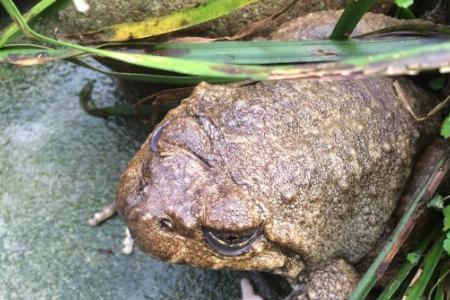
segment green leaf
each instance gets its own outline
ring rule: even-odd
[[[108,71],[99,68],[79,59],[74,59],[70,61],[76,64],[107,75],[119,79],[140,82],[144,82],[160,84],[167,84],[181,86],[189,86],[198,84],[201,82],[206,81],[210,83],[222,84],[235,82],[239,80],[234,79],[222,78],[217,77],[195,76],[173,75],[160,75],[156,74],[136,73],[122,72]]]
[[[165,44],[143,43],[139,44],[137,48],[131,51],[127,48],[119,53],[131,53],[143,55],[148,53],[166,57],[173,57],[194,60],[205,60],[211,62],[234,64],[261,64],[292,63],[320,62],[333,61],[360,56],[372,55],[394,51],[401,46],[403,50],[429,44],[444,42],[443,38],[435,37],[402,37],[385,36],[377,38],[351,39],[343,41],[324,40],[310,41],[261,41],[239,42],[191,43],[169,43]],[[47,50],[36,50],[36,47],[27,46],[21,47],[15,47],[0,53],[0,60],[8,63],[8,57],[25,57],[30,60],[36,54],[55,60],[82,54],[83,52],[69,49]],[[102,47],[101,49],[110,51],[116,49],[119,44],[112,47]],[[16,63],[16,59],[12,59],[11,63]]]
[[[443,225],[443,231],[446,231],[450,229],[450,206],[448,206],[443,209],[444,218]]]
[[[231,80],[242,80],[246,79],[257,80],[274,80],[300,78],[305,79],[324,79],[359,78],[364,76],[385,75],[415,74],[422,70],[440,69],[441,72],[450,72],[450,42],[436,43],[405,50],[398,50],[380,54],[347,58],[335,63],[328,63],[296,65],[266,66],[258,66],[217,63],[199,60],[192,60],[143,54],[128,53],[99,49],[56,40],[34,32],[23,18],[17,8],[11,0],[0,0],[8,13],[19,25],[25,34],[46,43],[78,50],[89,54],[107,57],[126,63],[143,67],[157,69],[184,74]]]
[[[434,36],[427,37],[421,36],[411,36],[407,37],[393,36],[383,36],[374,38],[351,39],[342,41],[326,40],[302,41],[234,41],[203,43],[169,43],[148,45],[143,49],[148,53],[171,57],[176,57],[195,60],[204,60],[232,64],[277,64],[296,63],[317,62],[336,61],[348,58],[386,53],[400,49],[406,50],[421,46],[444,42],[446,41],[442,37]]]
[[[445,251],[446,251],[449,256],[450,256],[450,232],[448,232],[446,236],[446,238],[443,243],[443,247]]]
[[[414,0],[396,0],[394,1],[396,5],[402,8],[409,8],[414,2]]]
[[[442,124],[441,129],[441,130],[440,134],[445,138],[449,138],[450,136],[450,115],[448,116],[447,116]]]
[[[421,257],[422,256],[415,252],[414,252],[407,254],[407,261],[412,264],[417,264]]]
[[[428,202],[427,207],[430,208],[434,208],[440,210],[442,210],[444,206],[444,198],[439,194],[437,194]]]

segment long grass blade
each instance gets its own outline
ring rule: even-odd
[[[363,39],[353,39],[342,41],[323,40],[315,41],[270,41],[236,42],[192,43],[175,43],[159,44],[149,43],[139,45],[137,49],[117,49],[126,53],[148,53],[160,56],[175,57],[192,60],[200,60],[230,64],[247,64],[251,65],[264,64],[306,63],[319,62],[330,62],[360,56],[365,56],[394,51],[400,47],[405,50],[429,44],[436,44],[445,42],[448,40],[438,36],[426,37],[419,37],[409,36],[405,37],[389,36],[384,36],[379,38]],[[20,57],[27,56],[30,60],[36,53],[51,60],[61,59],[81,54],[78,50],[65,49],[42,51],[38,51],[34,47],[26,46],[24,47],[16,47],[16,54],[13,50],[7,51],[11,58],[11,63],[16,63],[16,56]],[[0,61],[9,62],[5,53],[0,51]],[[120,45],[115,44],[113,48],[101,48],[108,50],[113,50]],[[63,55],[65,50],[67,54]]]
[[[117,24],[103,28],[97,31],[66,36],[66,38],[79,40],[85,42],[122,41],[138,39],[159,35],[170,32],[189,27],[223,16],[248,5],[256,0],[207,0],[197,6],[184,9],[174,12],[165,16],[157,17],[149,17],[142,21],[138,22]]]
[[[163,56],[185,58],[183,59],[204,60],[232,64],[277,64],[298,63],[329,62],[342,60],[358,56],[369,56],[383,53],[387,53],[401,49],[405,50],[427,45],[442,43],[449,39],[437,36],[407,36],[403,37],[399,36],[382,36],[384,37],[365,39],[351,39],[343,41],[324,40],[304,41],[244,41],[246,42],[235,41],[204,43],[172,43],[158,44],[148,47],[144,51],[149,53]]]
[[[143,54],[126,53],[83,46],[52,39],[35,32],[27,24],[11,0],[0,0],[3,5],[12,18],[16,21],[25,33],[43,42],[82,51],[89,54],[107,57],[134,65],[191,75],[238,80],[250,79],[255,80],[272,80],[297,78],[302,79],[322,79],[357,78],[374,75],[390,75],[413,74],[423,70],[438,69],[442,72],[450,72],[450,42],[432,44],[405,50],[399,50],[375,55],[355,57],[332,63],[308,64],[304,65],[268,66],[258,66],[217,63],[205,61],[184,59]]]
[[[198,84],[204,81],[211,83],[222,84],[235,82],[240,80],[233,79],[216,77],[196,76],[174,75],[162,75],[152,74],[136,73],[122,72],[108,71],[94,66],[82,60],[78,59],[70,60],[73,63],[118,79],[139,82],[143,82],[159,84],[165,84],[181,86],[189,86]]]

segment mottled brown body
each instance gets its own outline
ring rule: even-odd
[[[391,78],[371,78],[363,80],[331,81],[327,82],[290,80],[260,82],[240,87],[219,85],[200,84],[189,98],[166,116],[154,134],[143,145],[123,175],[118,189],[116,205],[141,249],[146,253],[174,262],[212,268],[253,269],[270,271],[294,278],[302,271],[311,272],[308,294],[311,299],[327,299],[323,294],[335,298],[332,291],[318,291],[314,286],[337,286],[335,280],[342,280],[338,299],[346,297],[356,281],[357,274],[341,263],[356,263],[372,249],[392,214],[412,169],[415,157],[438,128],[437,120],[417,122],[399,101]],[[238,254],[231,255],[207,238],[212,231],[213,237],[254,232],[254,239]],[[397,79],[417,115],[423,115],[434,106],[431,98],[408,80]],[[323,274],[332,274],[320,284],[313,278],[323,278]],[[273,36],[290,39],[279,34],[285,29],[281,28]],[[362,26],[370,25],[366,18]],[[300,19],[297,28],[302,28]]]

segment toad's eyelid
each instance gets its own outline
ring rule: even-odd
[[[169,121],[166,121],[158,127],[156,128],[152,134],[150,141],[150,147],[152,151],[153,152],[157,152],[157,148],[159,139],[161,135],[162,131],[169,123]]]

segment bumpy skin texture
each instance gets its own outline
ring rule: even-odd
[[[355,263],[365,256],[375,244],[394,210],[412,168],[415,157],[438,128],[438,121],[417,122],[400,102],[390,78],[372,78],[363,80],[331,81],[327,82],[290,80],[261,82],[239,87],[233,86],[200,84],[190,97],[169,113],[131,161],[118,186],[116,206],[136,239],[136,243],[144,252],[162,259],[201,267],[266,270],[294,278],[303,270],[308,284],[305,296],[309,293],[310,299],[321,299],[323,292],[333,299],[333,293],[348,296],[354,284],[355,272],[350,265],[340,266],[341,262]],[[205,241],[205,231],[236,233],[256,229],[259,234],[244,254],[224,257]],[[398,79],[403,91],[417,115],[423,115],[433,107],[433,100],[408,80]],[[327,286],[334,290],[315,290],[314,286]]]
[[[347,299],[349,295],[349,291],[351,291],[359,279],[359,274],[349,265],[343,259],[338,259],[325,266],[321,269],[311,272],[308,279],[305,281],[307,286],[305,292],[296,299],[299,300],[308,300],[315,299],[319,300],[330,299]]]
[[[109,25],[126,22],[139,21],[149,16],[161,16],[180,9],[197,5],[204,2],[204,0],[137,0],[133,1],[115,0],[98,0],[94,1],[90,1],[91,10],[85,14],[77,12],[73,7],[67,8],[60,13],[60,18],[62,22],[60,30],[67,33],[85,32],[99,29]],[[260,0],[239,11],[234,12],[227,16],[200,25],[189,30],[191,34],[201,34],[215,37],[216,36],[232,35],[238,31],[249,26],[255,22],[271,15],[275,13],[290,3],[293,0]],[[350,1],[346,0],[299,0],[290,10],[275,22],[273,24],[274,27],[286,21],[311,12],[327,9],[341,9]],[[376,5],[373,11],[387,13],[392,5],[392,1],[388,0],[379,0]]]

